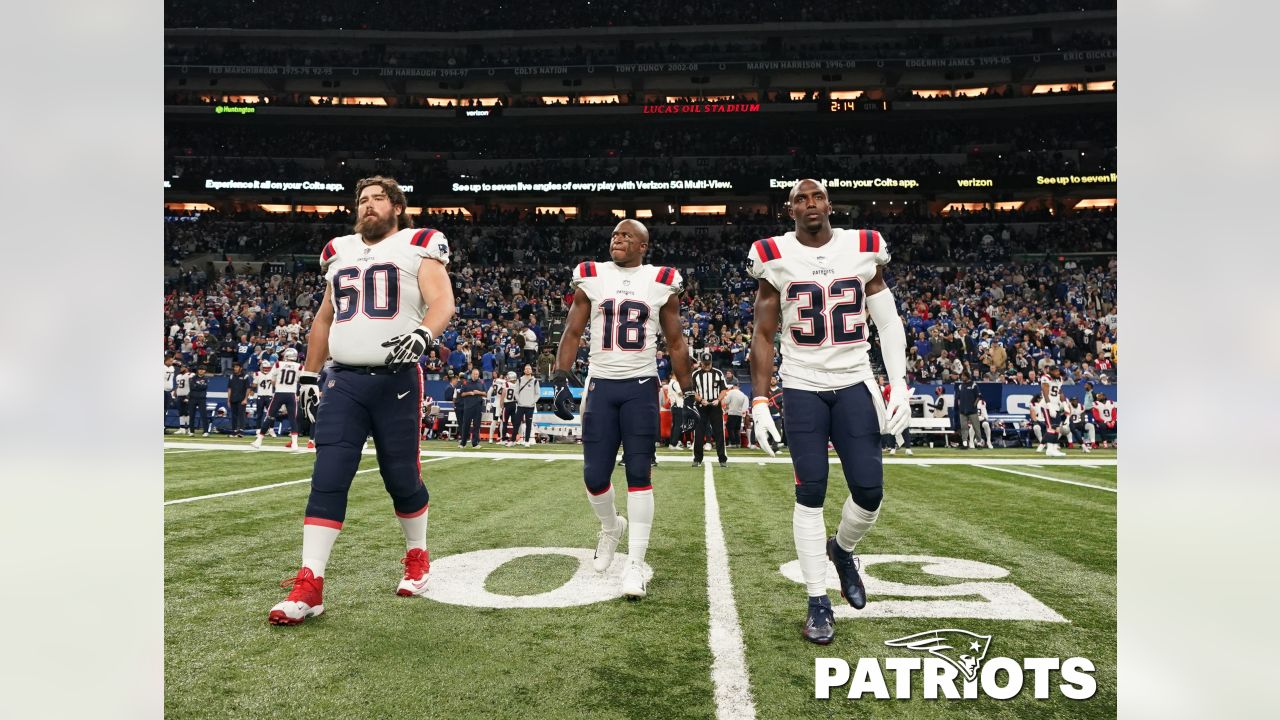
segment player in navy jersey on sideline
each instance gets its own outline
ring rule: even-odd
[[[808,179],[797,182],[789,194],[789,212],[795,231],[755,242],[748,253],[750,275],[759,279],[750,362],[756,396],[752,401],[753,428],[759,445],[774,454],[768,442],[779,439],[762,389],[768,387],[774,359],[774,338],[781,322],[783,360],[780,369],[785,402],[788,442],[795,475],[793,537],[809,601],[802,637],[823,645],[834,639],[834,618],[826,588],[827,560],[835,564],[843,596],[857,610],[865,606],[866,596],[853,551],[879,517],[883,495],[881,434],[900,434],[909,421],[905,334],[893,295],[885,282],[882,268],[891,259],[885,242],[877,231],[832,229],[829,217],[832,208],[824,184]],[[823,515],[829,467],[827,449],[829,441],[840,458],[843,475],[850,492],[835,535],[827,539]],[[887,406],[875,381],[868,355],[870,333],[867,319],[876,325],[890,391]]]
[[[430,570],[426,542],[429,494],[421,478],[419,442],[423,383],[419,360],[452,318],[455,306],[448,273],[449,245],[443,234],[431,229],[413,230],[404,193],[393,178],[370,177],[356,183],[356,233],[332,239],[320,256],[328,286],[308,337],[308,353],[300,381],[303,411],[314,408],[316,455],[303,529],[302,566],[292,581],[289,596],[269,611],[271,624],[294,625],[323,612],[322,593],[327,561],[345,518],[348,494],[366,438],[371,434],[375,442],[379,470],[405,537],[404,573],[395,592],[403,597],[423,594]],[[313,398],[319,393],[318,372],[331,356],[332,364],[317,406]]]
[[[601,523],[594,563],[596,572],[603,572],[611,566],[618,541],[629,526],[627,563],[622,575],[622,593],[631,600],[648,594],[644,564],[654,513],[651,475],[659,426],[656,338],[660,327],[688,408],[693,406],[690,354],[681,331],[679,311],[683,280],[676,269],[642,264],[648,245],[648,231],[642,223],[628,219],[615,226],[609,247],[612,263],[583,262],[573,270],[574,295],[558,350],[553,374],[556,412],[562,419],[571,419],[569,379],[581,337],[590,324],[589,372],[581,413],[585,484],[590,504]],[[627,517],[617,515],[611,478],[616,453],[621,444],[628,488]]]

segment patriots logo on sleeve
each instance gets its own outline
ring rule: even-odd
[[[449,251],[447,243],[439,243],[437,246],[438,251],[442,254],[448,254]]]

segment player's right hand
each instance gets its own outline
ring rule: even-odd
[[[569,387],[570,375],[567,371],[560,370],[553,373],[553,382],[554,392],[553,407],[555,415],[562,420],[572,420],[574,416],[572,404],[573,400],[571,391]]]
[[[769,411],[769,402],[767,398],[757,397],[752,400],[751,410],[753,434],[757,444],[771,456],[777,456],[770,441],[775,443],[780,442],[781,437]]]
[[[300,408],[307,420],[311,423],[315,423],[319,400],[318,373],[302,371],[299,374],[299,389],[298,393]]]

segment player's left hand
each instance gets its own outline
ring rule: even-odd
[[[315,423],[319,400],[318,373],[301,371],[299,375],[299,402],[302,413],[310,423]]]
[[[433,340],[431,333],[427,328],[419,327],[411,332],[397,336],[383,343],[382,347],[392,347],[385,360],[388,369],[394,372],[408,367],[417,363]]]
[[[767,399],[761,397],[757,397],[752,400],[751,412],[752,422],[752,431],[757,444],[771,456],[777,456],[772,443],[780,443],[781,436],[772,418]]]
[[[560,370],[553,373],[553,382],[554,390],[553,407],[555,415],[562,420],[572,420],[574,416],[572,405],[572,394],[569,387],[570,375],[568,371]]]
[[[896,435],[902,432],[908,427],[910,419],[910,410],[909,399],[915,390],[902,383],[896,383],[891,386],[890,396],[885,409],[885,426],[883,431],[885,434]]]

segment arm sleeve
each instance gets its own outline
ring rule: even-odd
[[[869,315],[879,331],[881,350],[887,377],[891,385],[898,384],[905,384],[906,364],[906,335],[897,312],[896,304],[892,291],[888,288],[868,297],[866,303]]]

